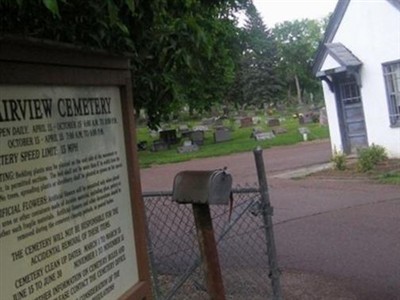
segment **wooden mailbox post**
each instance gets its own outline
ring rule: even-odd
[[[70,46],[2,37],[0,41],[0,280],[1,299],[25,299],[151,299],[151,290],[145,231],[144,206],[142,200],[135,139],[135,126],[132,99],[131,77],[128,58],[97,52],[84,51]]]
[[[184,171],[180,172],[175,176],[173,186],[173,200],[181,204],[192,204],[193,212],[202,262],[208,293],[211,300],[225,300],[225,293],[220,266],[218,256],[217,246],[214,235],[209,205],[228,205],[232,186],[232,177],[224,170],[213,170],[211,171]]]

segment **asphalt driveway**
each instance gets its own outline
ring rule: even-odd
[[[358,299],[400,299],[400,186],[374,184],[357,180],[318,180],[305,177],[301,179],[282,179],[275,176],[286,171],[326,163],[331,158],[329,141],[319,141],[299,144],[294,146],[273,148],[264,151],[264,160],[267,173],[272,204],[275,212],[273,217],[279,264],[283,270],[295,270],[309,274],[314,274],[337,280]],[[141,170],[142,191],[167,191],[172,189],[172,182],[175,174],[181,170],[212,169],[227,166],[234,178],[234,184],[254,184],[257,180],[253,154],[251,152],[221,157],[204,159],[169,165],[163,165]]]

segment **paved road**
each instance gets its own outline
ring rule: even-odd
[[[150,191],[171,190],[175,174],[183,170],[207,170],[226,167],[233,174],[234,184],[252,184],[257,182],[256,170],[255,167],[254,156],[252,152],[248,152],[226,156],[202,159],[198,159],[190,161],[173,164],[155,166],[151,168],[141,170],[142,189],[147,192]],[[263,153],[266,170],[269,174],[275,174],[289,169],[298,168],[329,161],[330,157],[330,145],[328,141],[319,141],[299,144],[295,147],[277,147],[265,150]]]
[[[321,141],[265,150],[263,154],[269,181],[271,199],[274,209],[275,235],[280,266],[284,269],[293,269],[312,274],[317,274],[346,281],[346,287],[360,299],[400,299],[400,190],[399,186],[380,185],[354,180],[347,181],[335,180],[315,180],[307,178],[299,180],[281,179],[270,176],[287,170],[304,167],[329,161],[330,155],[330,147],[328,141]],[[171,190],[174,175],[181,170],[204,169],[227,166],[231,172],[236,184],[253,183],[257,181],[252,152],[227,156],[198,160],[170,165],[164,165],[142,170],[141,175],[143,191]]]

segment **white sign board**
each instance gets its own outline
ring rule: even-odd
[[[0,281],[1,299],[19,300],[24,299],[36,300],[55,299],[117,299],[139,280],[135,249],[130,196],[121,110],[120,92],[118,87],[4,86],[0,87]]]

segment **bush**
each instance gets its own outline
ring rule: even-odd
[[[346,155],[341,152],[336,151],[336,149],[335,148],[333,157],[331,159],[334,165],[334,167],[336,170],[340,170],[342,171],[346,169],[346,159],[347,161]]]
[[[362,172],[366,172],[373,169],[378,163],[383,161],[387,159],[387,153],[385,148],[381,146],[373,144],[370,147],[361,149],[358,150],[358,170]]]

